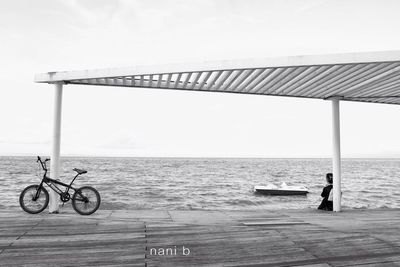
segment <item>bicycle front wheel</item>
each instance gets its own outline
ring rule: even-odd
[[[79,188],[74,194],[72,198],[72,205],[74,210],[78,213],[82,215],[89,215],[93,213],[99,208],[101,199],[100,200],[100,195],[96,189],[92,187],[88,186],[84,186],[84,187]]]
[[[47,191],[43,186],[39,188],[39,185],[30,185],[23,190],[20,195],[19,202],[22,209],[26,212],[32,214],[36,214],[42,212],[47,206],[49,202],[49,195]]]

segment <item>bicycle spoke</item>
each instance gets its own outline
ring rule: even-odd
[[[96,194],[93,190],[89,189],[83,189],[78,192],[78,196],[75,199],[75,204],[77,209],[83,212],[89,212],[93,210],[98,204],[99,200]]]
[[[37,189],[36,188],[32,188],[28,191],[27,191],[23,198],[23,202],[25,206],[26,207],[31,210],[39,210],[45,205],[46,201],[46,197],[42,190],[39,191],[39,195],[37,199],[35,199],[37,191]]]

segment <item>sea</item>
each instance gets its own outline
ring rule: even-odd
[[[99,191],[102,200],[101,209],[153,209],[176,210],[263,210],[316,208],[321,200],[320,194],[325,184],[325,175],[332,168],[330,159],[274,159],[252,158],[117,158],[95,157],[62,157],[62,166],[61,181],[69,184],[75,173],[72,168],[86,169],[88,173],[78,177],[74,185],[78,187],[88,185],[95,187]],[[352,209],[379,208],[400,208],[400,159],[342,159],[342,200],[343,208]],[[39,183],[43,172],[39,168],[35,157],[0,157],[0,209],[19,209],[19,194],[27,185]],[[254,193],[254,186],[272,183],[278,185],[284,182],[291,185],[303,185],[309,188],[308,196],[267,196]]]

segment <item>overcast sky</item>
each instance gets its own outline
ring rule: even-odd
[[[32,83],[34,74],[49,71],[112,67],[224,59],[233,59],[293,55],[390,50],[400,50],[400,1],[364,0],[327,1],[301,0],[284,1],[214,0],[183,1],[174,0],[144,1],[122,0],[117,1],[79,0],[1,0],[0,7],[0,155],[50,155],[51,147],[53,91],[52,85]],[[61,155],[124,156],[260,157],[329,157],[331,153],[331,106],[329,101],[261,96],[105,87],[90,87],[70,85],[64,87]],[[400,157],[400,106],[342,102],[342,152],[345,157]]]

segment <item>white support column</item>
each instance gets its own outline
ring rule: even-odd
[[[340,140],[340,99],[332,99],[332,126],[333,148],[333,155],[332,159],[333,167],[333,210],[337,212],[341,211],[341,163]]]
[[[52,150],[51,159],[50,164],[51,162],[50,174],[52,179],[59,179],[60,175],[60,152],[61,130],[61,119],[62,103],[62,99],[63,83],[56,83],[55,86],[54,109],[53,120],[53,129]],[[50,193],[49,213],[58,212],[59,208],[59,197],[52,189],[48,192]]]

